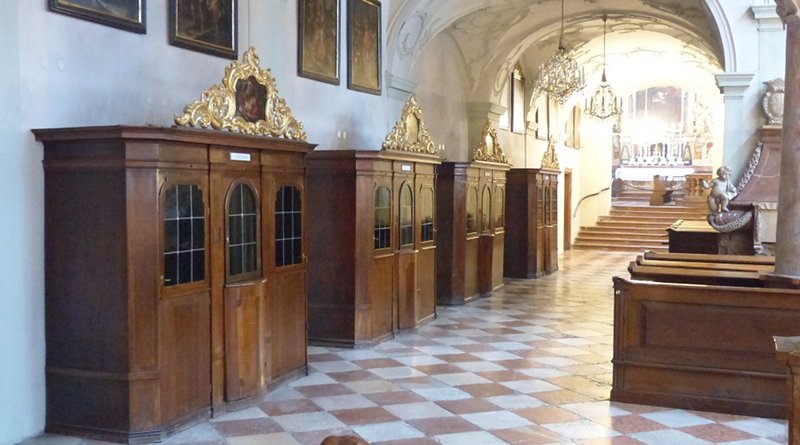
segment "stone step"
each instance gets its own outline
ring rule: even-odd
[[[682,204],[659,206],[644,205],[646,206],[636,205],[612,204],[611,211],[624,211],[643,212],[655,210],[662,210],[668,212],[679,212],[683,211],[688,212],[697,212],[701,210],[705,210],[708,208],[704,203],[702,206],[698,205],[688,205],[685,203]]]
[[[577,242],[572,245],[572,249],[591,250],[627,251],[634,252],[641,252],[645,250],[648,250],[660,252],[664,252],[668,251],[668,247],[664,245],[648,245],[644,244],[638,245],[623,245],[601,242],[589,242],[577,243]]]
[[[666,237],[662,238],[654,237],[656,238],[641,237],[637,238],[602,236],[598,237],[594,236],[587,236],[583,234],[579,234],[575,241],[576,243],[581,242],[597,242],[624,245],[647,245],[645,244],[659,245],[668,241]]]
[[[627,220],[623,221],[611,219],[606,220],[601,220],[597,222],[597,226],[592,227],[612,227],[624,229],[628,229],[632,227],[651,228],[656,228],[665,230],[672,224],[665,224],[661,221],[639,221],[634,224]]]
[[[611,236],[615,235],[622,236],[630,235],[635,236],[667,236],[667,231],[662,227],[633,227],[629,228],[625,227],[603,227],[593,226],[591,227],[581,227],[580,234],[591,234],[595,236]]]

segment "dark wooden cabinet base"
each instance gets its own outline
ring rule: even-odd
[[[437,167],[437,184],[436,209],[438,221],[436,269],[436,302],[443,305],[460,305],[491,294],[493,290],[503,286],[504,249],[506,237],[506,175],[509,165],[478,161],[468,163],[445,162]]]
[[[47,409],[45,431],[78,435],[124,443],[154,443],[209,416],[253,404],[272,384],[307,370],[305,272],[301,218],[304,207],[305,156],[314,146],[303,142],[213,131],[151,127],[115,126],[34,130],[37,140],[44,142],[45,196],[45,310]],[[234,267],[236,248],[251,249],[247,274]],[[275,252],[285,237],[275,234],[292,230],[291,246],[285,258]],[[249,211],[232,193],[247,189]],[[247,244],[236,228],[246,228],[254,243]]]
[[[623,402],[722,412],[760,417],[785,418],[788,398],[786,368],[775,359],[773,336],[793,335],[800,324],[800,290],[647,282],[614,277],[615,297],[613,379],[611,400]]]
[[[435,166],[440,160],[435,156],[409,152],[340,150],[315,152],[308,157],[308,196],[311,210],[309,236],[309,303],[308,314],[309,340],[311,344],[353,348],[373,345],[391,337],[397,330],[413,328],[435,316],[433,262],[438,248],[433,236],[434,226]]]

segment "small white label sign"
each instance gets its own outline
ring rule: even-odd
[[[242,161],[247,162],[251,161],[251,155],[248,153],[230,153],[229,156],[230,160],[235,161]]]
[[[412,166],[407,164],[402,164],[401,167],[401,171],[405,172],[409,172],[412,171]]]

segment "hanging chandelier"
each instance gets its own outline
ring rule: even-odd
[[[561,25],[558,49],[553,57],[546,63],[539,67],[539,74],[534,86],[534,92],[536,95],[544,93],[555,99],[562,104],[573,94],[585,88],[585,81],[583,68],[579,68],[577,62],[568,54],[563,45],[564,15],[564,0],[561,0]]]
[[[597,88],[587,101],[585,109],[586,114],[601,121],[617,116],[621,113],[622,105],[622,99],[615,95],[611,86],[607,81],[605,68],[606,66],[606,27],[607,15],[604,14],[602,18],[603,22],[603,68],[601,81]]]

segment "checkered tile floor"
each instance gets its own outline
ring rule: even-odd
[[[456,445],[534,444],[633,445],[698,445],[705,444],[758,445],[786,444],[786,421],[609,402],[612,347],[612,275],[623,273],[632,253],[573,251],[564,253],[559,273],[534,280],[507,280],[505,287],[490,297],[461,307],[438,307],[438,319],[370,349],[309,348],[310,375],[271,392],[259,406],[222,415],[167,440],[167,445],[318,445],[327,435],[355,433],[374,445],[431,444]],[[27,445],[99,445],[104,443],[57,436],[44,436],[23,443]]]

